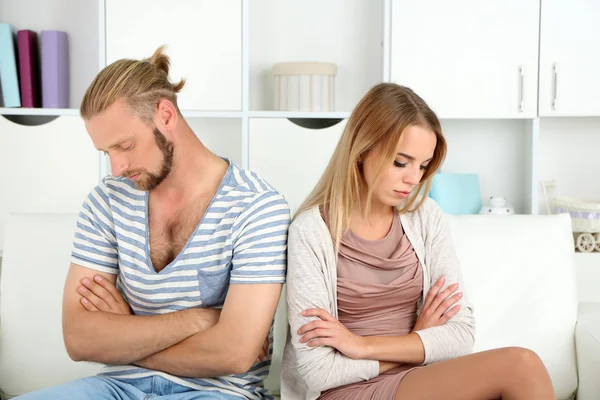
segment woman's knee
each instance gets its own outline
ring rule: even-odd
[[[521,347],[509,347],[505,349],[508,358],[509,358],[508,362],[513,368],[514,373],[521,377],[525,377],[531,375],[546,374],[547,372],[545,365],[537,353],[529,349]]]

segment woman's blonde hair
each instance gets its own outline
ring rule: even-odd
[[[118,99],[123,99],[144,122],[151,124],[159,101],[165,99],[171,101],[178,112],[177,95],[186,83],[184,79],[176,83],[170,83],[169,78],[170,59],[164,52],[165,46],[160,46],[150,58],[140,60],[126,59],[117,60],[103,69],[95,78],[87,90],[81,103],[80,112],[83,119],[87,119],[104,111]]]
[[[372,88],[360,101],[350,116],[346,126],[326,169],[314,189],[298,209],[296,215],[315,206],[319,206],[326,220],[337,250],[343,234],[349,225],[351,211],[356,204],[361,204],[361,197],[367,188],[366,207],[362,210],[365,216],[369,215],[374,186],[385,169],[392,164],[396,156],[397,145],[405,129],[411,126],[421,126],[432,130],[436,135],[437,141],[433,157],[419,184],[398,210],[401,213],[415,211],[425,200],[431,185],[431,179],[445,159],[447,147],[438,118],[422,98],[406,87],[391,83],[381,83]],[[368,187],[361,170],[360,161],[371,150],[376,147],[380,152],[380,159],[373,186]]]

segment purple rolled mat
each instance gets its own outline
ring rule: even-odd
[[[51,30],[41,32],[41,54],[42,76],[42,108],[68,108],[69,104],[69,65],[68,38],[67,33],[62,31]]]
[[[19,71],[21,98],[21,106],[29,108],[40,107],[41,104],[40,97],[39,57],[39,49],[37,41],[37,34],[30,30],[19,30],[17,34],[19,62]]]

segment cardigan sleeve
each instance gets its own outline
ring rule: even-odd
[[[445,284],[442,290],[454,283],[459,283],[459,291],[463,292],[463,296],[458,302],[461,306],[461,310],[443,325],[416,331],[423,343],[425,352],[425,364],[436,362],[465,355],[472,352],[475,340],[475,320],[473,314],[473,307],[468,299],[463,280],[458,259],[452,238],[445,222],[443,213],[437,204],[432,201],[432,205],[425,210],[426,216],[422,216],[426,222],[424,236],[425,258],[430,271],[430,288],[440,277],[445,276]]]
[[[326,282],[327,278],[326,252],[328,244],[318,232],[313,232],[309,229],[305,230],[297,224],[292,223],[289,230],[288,243],[287,298],[287,304],[290,333],[288,338],[291,342],[296,356],[297,364],[297,373],[311,391],[322,392],[326,390],[348,384],[370,379],[379,375],[379,362],[375,360],[357,360],[349,358],[330,346],[309,347],[306,343],[300,343],[300,336],[297,332],[301,326],[317,318],[313,317],[308,318],[300,315],[303,310],[315,307],[324,309],[334,316],[333,294],[329,293]]]

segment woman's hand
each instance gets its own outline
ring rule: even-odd
[[[299,341],[306,344],[311,347],[322,346],[329,346],[336,349],[345,355],[353,359],[360,359],[363,353],[364,347],[364,338],[354,334],[348,330],[345,326],[323,309],[317,308],[313,308],[302,311],[301,315],[307,317],[315,316],[321,319],[309,322],[302,326],[298,331],[298,335],[303,335]]]
[[[268,336],[264,342],[263,343],[263,347],[262,345],[261,351],[256,361],[256,363],[258,363],[264,361],[269,355],[269,346],[270,342]]]
[[[458,305],[452,306],[462,298],[462,292],[452,295],[458,288],[458,284],[451,285],[442,292],[439,291],[443,286],[445,278],[441,277],[430,290],[425,300],[421,311],[416,321],[413,332],[432,327],[443,325],[458,312],[461,306]]]

